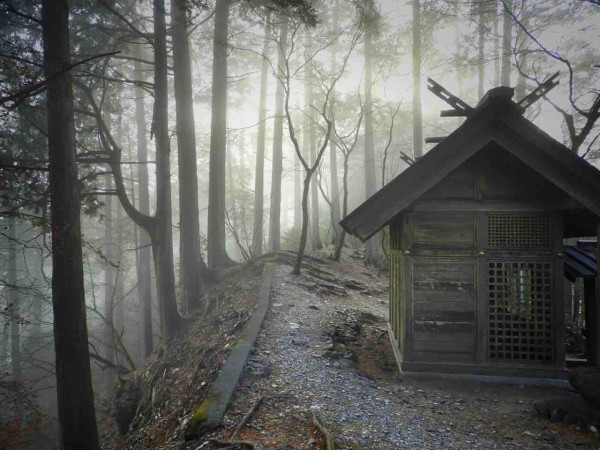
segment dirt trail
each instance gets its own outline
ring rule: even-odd
[[[264,448],[310,449],[322,446],[321,435],[311,423],[313,413],[335,435],[338,448],[365,449],[431,448],[436,449],[507,448],[566,449],[599,448],[589,435],[563,425],[555,425],[537,418],[533,412],[533,402],[544,396],[575,396],[565,389],[502,385],[468,382],[428,381],[398,378],[390,364],[391,350],[383,322],[387,317],[387,279],[367,269],[358,261],[320,266],[338,276],[338,287],[347,285],[335,295],[334,279],[320,286],[314,284],[315,278],[293,277],[289,266],[277,266],[272,289],[271,305],[255,348],[225,420],[226,429],[219,434],[226,437],[260,396],[264,401],[238,438],[258,443]]]

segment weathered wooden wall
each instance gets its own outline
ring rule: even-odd
[[[501,373],[511,366],[525,368],[532,364],[546,364],[560,369],[564,360],[564,334],[562,292],[562,211],[570,200],[543,178],[500,149],[495,148],[481,153],[446,177],[391,223],[390,322],[403,370],[446,370],[449,365],[469,367],[492,366],[491,373]],[[497,261],[509,261],[529,265],[544,260],[546,273],[551,270],[552,286],[552,358],[540,361],[516,360],[519,356],[510,356],[511,360],[490,362],[488,297],[489,269]],[[496,245],[488,239],[488,215],[501,218],[509,223],[520,217],[527,223],[542,222],[541,230],[548,236],[531,240],[519,237],[506,247]],[[531,374],[540,375],[535,369]]]

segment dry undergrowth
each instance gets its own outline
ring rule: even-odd
[[[116,424],[105,420],[104,441],[103,448],[112,449],[130,448],[134,449],[169,448],[181,448],[185,422],[202,398],[207,388],[215,378],[223,362],[228,356],[231,349],[239,340],[245,324],[254,310],[258,288],[261,280],[260,271],[256,267],[248,266],[221,281],[218,297],[206,314],[189,319],[184,332],[169,345],[167,350],[162,349],[153,355],[144,365],[124,381],[141,388],[141,398],[128,434],[119,438]]]

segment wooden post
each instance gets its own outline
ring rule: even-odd
[[[559,369],[564,369],[566,365],[565,345],[566,341],[565,315],[564,310],[564,264],[563,257],[554,257],[554,275],[555,279],[554,288],[555,301],[554,310],[555,316],[554,321],[556,328],[556,364]]]
[[[599,330],[600,320],[600,310],[597,303],[600,298],[600,263],[600,242],[596,242],[596,256],[597,264],[595,286],[592,292],[595,292],[595,297],[591,303],[593,304],[593,309],[592,307],[590,313],[592,324],[592,328],[587,334],[592,337],[592,349],[594,364],[596,367],[600,367],[600,334]],[[600,238],[600,224],[597,225],[597,238]]]

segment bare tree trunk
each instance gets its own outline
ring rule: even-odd
[[[123,210],[120,204],[116,204],[116,225],[115,229],[117,234],[117,251],[115,255],[118,266],[116,272],[114,292],[113,325],[116,332],[122,341],[122,346],[125,347],[125,283],[126,269],[123,249],[125,242],[123,230],[125,226],[123,214]],[[113,336],[113,342],[116,366],[120,366],[119,355],[115,340],[117,336]]]
[[[372,56],[373,52],[372,37],[372,28],[368,27],[365,31],[365,125],[364,132],[365,146],[364,150],[365,172],[365,195],[366,199],[370,198],[377,191],[376,182],[375,156],[373,132],[373,112],[372,89],[373,82],[372,77]],[[376,236],[367,241],[366,246],[367,250],[366,259],[367,264],[373,264],[378,246],[378,237]]]
[[[310,163],[311,154],[310,147],[310,123],[311,117],[309,113],[310,109],[310,96],[309,92],[311,88],[310,85],[308,63],[304,66],[304,109],[305,113],[303,117],[302,137],[301,141],[302,147],[302,157]],[[310,198],[307,202],[307,208],[309,208],[309,215],[307,225],[308,228],[307,233],[307,240],[309,233],[313,232],[311,230],[310,205]],[[302,198],[300,206],[302,216],[303,218],[302,205]],[[301,190],[303,190],[303,183],[301,186]],[[305,40],[309,40],[307,36]]]
[[[8,289],[8,300],[9,304],[8,311],[10,318],[11,363],[11,370],[13,378],[17,380],[21,378],[22,370],[19,318],[20,312],[18,284],[18,272],[17,268],[18,264],[17,259],[18,257],[16,244],[17,236],[17,222],[14,216],[10,215],[8,219],[8,269],[7,278],[9,286]]]
[[[112,326],[115,333],[112,337],[116,369],[117,373],[120,363],[117,338],[121,340],[120,347],[125,349],[125,280],[126,272],[125,259],[123,250],[125,243],[125,236],[124,230],[127,226],[124,220],[122,206],[117,202],[115,205],[116,215],[115,219],[116,245],[116,252],[114,252],[115,262],[117,265],[115,273],[113,303]],[[117,120],[117,140],[122,147],[124,141],[123,134],[123,118],[120,113]],[[121,92],[119,91],[118,103],[120,103],[120,98]],[[132,201],[136,201],[133,195]],[[130,177],[132,170],[130,167]],[[108,179],[112,182],[112,177]]]
[[[323,155],[328,146],[333,126],[331,118],[331,93],[335,88],[336,83],[344,73],[350,54],[354,48],[361,32],[360,27],[355,33],[353,37],[349,52],[343,59],[342,69],[337,74],[329,87],[324,86],[324,99],[322,105],[318,110],[319,114],[326,124],[326,129],[324,132],[323,140],[318,149],[314,163],[310,166],[303,155],[296,135],[296,131],[292,119],[289,102],[290,96],[290,80],[289,61],[286,61],[285,70],[279,80],[286,87],[285,92],[285,112],[290,139],[293,145],[295,153],[300,160],[305,171],[305,174],[302,199],[302,215],[303,219],[302,223],[299,247],[293,271],[294,274],[299,275],[301,271],[302,262],[304,255],[308,231],[308,198],[310,187],[311,178],[315,173],[321,163]]]
[[[300,230],[302,222],[302,187],[301,174],[303,170],[298,157],[294,155],[294,230]]]
[[[423,140],[422,119],[421,96],[421,35],[420,12],[420,0],[412,0],[412,55],[413,77],[413,151],[415,159],[421,158],[423,152]]]
[[[178,150],[179,188],[180,238],[180,285],[184,303],[188,310],[200,307],[200,298],[203,287],[202,279],[206,272],[206,267],[201,255],[200,233],[198,199],[198,189],[195,134],[191,67],[190,56],[187,14],[187,0],[171,0],[174,81],[176,106],[176,123]]]
[[[339,186],[338,179],[337,154],[337,148],[334,140],[331,140],[329,146],[330,165],[331,203],[331,229],[332,231],[331,242],[335,245],[338,240],[340,233],[340,225],[339,227],[340,217]],[[339,27],[339,0],[334,0],[333,25],[334,32],[337,32]],[[335,74],[337,55],[337,45],[332,45],[331,58],[331,72]],[[335,103],[335,93],[332,91],[332,103]]]
[[[516,49],[519,53],[519,58],[518,65],[521,69],[521,71],[526,72],[527,62],[527,46],[528,36],[520,28],[517,31],[516,41],[515,45]],[[526,79],[518,70],[515,91],[516,100],[520,100],[526,96]],[[522,0],[522,19],[521,17],[522,24],[525,29],[529,29],[529,24],[530,14],[526,7],[526,1],[527,0]],[[533,7],[532,5],[528,5],[527,7]]]
[[[227,188],[228,202],[229,208],[226,212],[226,216],[233,231],[238,238],[241,237],[238,216],[238,204],[234,187],[234,179],[232,157],[232,152],[228,149],[229,156],[226,161],[227,171],[227,182],[226,184]],[[244,258],[238,245],[236,245],[233,250],[234,258],[240,260]]]
[[[460,4],[456,3],[455,6],[456,21],[455,24],[455,44],[456,44],[454,57],[455,59],[455,64],[457,88],[457,92],[459,96],[463,96],[463,79],[462,66],[463,62],[461,42],[461,31]],[[463,118],[457,116],[456,121],[456,127],[460,126],[464,120]]]
[[[315,175],[311,180],[311,239],[312,249],[319,249],[323,247],[320,236],[320,225],[319,202],[319,195],[316,177]],[[314,125],[313,123],[309,128],[310,138],[309,147],[310,145],[310,164],[313,165],[316,161],[316,137]],[[315,116],[311,114],[311,122]]]
[[[151,354],[153,346],[152,314],[151,310],[152,300],[151,253],[151,241],[146,230],[141,227],[138,255],[140,261],[137,266],[139,302],[140,306],[141,357],[143,362]],[[145,91],[137,85],[135,91],[135,99],[137,134],[137,159],[139,163],[137,167],[139,186],[139,211],[146,215],[150,214],[149,178],[147,162],[148,156],[146,121],[144,98]],[[134,65],[135,79],[141,81],[145,79],[140,60],[142,56],[141,45],[136,45],[136,59]]]
[[[181,319],[178,313],[175,290],[171,213],[170,156],[170,147],[168,131],[168,98],[166,32],[164,0],[154,0],[154,29],[155,69],[154,90],[155,94],[154,115],[154,125],[156,148],[156,168],[157,188],[156,219],[156,232],[151,234],[157,282],[157,288],[164,336],[168,341],[174,336],[180,327]]]
[[[494,75],[494,87],[500,86],[500,47],[499,24],[499,14],[498,7],[499,3],[494,3],[494,6],[492,7],[491,12],[493,15],[493,43]]]
[[[99,449],[89,357],[81,242],[79,181],[77,172],[72,84],[69,42],[68,5],[64,0],[42,0],[42,21],[44,56],[44,69],[46,78],[47,118],[53,266],[52,287],[58,411],[62,449],[94,450]]]
[[[349,155],[345,155],[343,165],[343,182],[342,187],[343,191],[342,208],[342,216],[344,219],[347,215],[348,205],[348,159]],[[341,254],[346,234],[346,230],[342,229],[340,237],[336,243],[336,245],[333,257],[334,260],[340,262]]]
[[[307,240],[309,215],[308,206],[308,201],[310,185],[310,180],[313,173],[307,170],[303,184],[302,205],[302,223],[299,246],[296,262],[293,270],[293,274],[300,275],[302,262],[304,256]]]
[[[88,98],[99,128],[102,144],[106,152],[115,183],[116,193],[125,211],[134,222],[148,233],[152,248],[152,255],[156,277],[157,294],[164,340],[170,340],[179,329],[181,318],[178,312],[175,291],[171,213],[170,158],[170,148],[168,130],[168,104],[166,30],[164,0],[153,0],[154,24],[154,107],[153,128],[156,141],[156,211],[154,216],[149,216],[136,209],[129,199],[125,186],[121,165],[122,152],[120,145],[116,142],[102,116],[101,108],[95,100],[93,92],[83,83],[78,84]]]
[[[113,232],[113,203],[111,195],[107,195],[105,199],[104,210],[104,255],[105,259],[104,264],[104,331],[103,335],[104,351],[104,357],[110,364],[114,363],[113,329],[114,330],[113,316],[115,292],[114,285],[115,275],[114,265],[116,260],[115,259]],[[115,371],[109,367],[103,373],[105,388],[110,390],[114,383]],[[112,190],[112,180],[110,176],[105,179],[105,187],[106,191]]]
[[[238,207],[236,211],[236,218],[239,224],[238,233],[239,233],[238,237],[240,241],[240,246],[236,246],[240,251],[240,256],[245,259],[251,255],[251,242],[249,245],[249,239],[245,215],[246,207],[241,196],[237,193]],[[245,174],[246,172],[245,162],[246,150],[245,146],[246,142],[245,135],[241,134],[239,139],[238,152],[239,161],[238,162],[238,169],[240,174]],[[246,248],[242,248],[242,244],[245,244]]]
[[[512,17],[508,12],[512,7],[512,0],[503,0],[504,9],[503,14],[503,37],[502,54],[501,77],[500,82],[502,86],[510,86],[511,58],[512,36]]]
[[[306,113],[308,121],[309,149],[310,163],[312,167],[315,164],[317,156],[317,149],[314,106],[315,106],[313,83],[314,83],[314,75],[312,66],[312,62],[307,62],[305,67],[306,89],[305,95],[308,105]],[[322,243],[320,237],[319,195],[316,176],[311,179],[311,240],[313,250],[322,248]],[[312,49],[313,44],[312,35],[307,31],[307,48]]]
[[[255,185],[254,208],[253,225],[252,256],[262,255],[263,250],[264,206],[264,161],[265,149],[267,88],[269,65],[268,55],[269,49],[269,42],[271,38],[269,19],[267,17],[265,26],[264,37],[262,52],[263,57],[261,69],[261,77],[259,107],[259,119],[257,139],[257,146],[255,172]]]
[[[269,245],[269,250],[273,252],[281,250],[281,232],[280,228],[281,214],[281,193],[283,149],[283,109],[284,95],[282,83],[278,83],[276,89],[276,96],[275,100],[276,104],[274,124],[273,143],[272,172],[270,214]],[[282,22],[280,26],[279,50],[278,63],[278,72],[280,76],[284,73],[283,65],[285,64],[285,51],[287,39],[288,26],[286,18],[281,17]]]
[[[482,98],[484,94],[485,68],[485,6],[483,0],[478,0],[477,3],[478,31],[478,58],[477,62],[478,72],[478,99]]]
[[[228,257],[226,249],[225,218],[226,147],[227,78],[228,26],[230,0],[216,0],[213,51],[212,105],[211,128],[210,159],[207,251],[208,255],[208,267],[213,268],[220,268],[232,265],[233,261]]]
[[[338,240],[340,233],[340,228],[339,224],[340,220],[339,186],[338,179],[337,156],[337,150],[335,142],[332,140],[329,145],[330,161],[331,192],[332,205],[331,224],[332,234],[330,243],[335,244]]]

